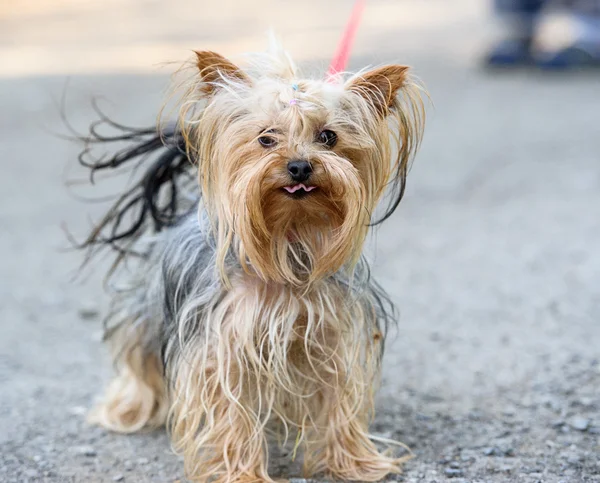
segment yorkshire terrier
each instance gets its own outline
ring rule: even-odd
[[[305,476],[321,473],[342,480],[376,481],[400,470],[401,459],[378,449],[368,427],[374,413],[374,396],[380,377],[385,331],[393,312],[388,297],[372,279],[362,251],[369,228],[389,217],[403,197],[409,165],[420,143],[425,118],[421,91],[404,65],[391,65],[321,80],[303,79],[286,53],[276,50],[250,57],[244,69],[212,51],[195,52],[194,73],[181,102],[177,126],[160,130],[132,131],[113,137],[101,136],[94,126],[88,141],[137,141],[107,161],[82,161],[94,171],[156,154],[136,187],[122,195],[84,243],[88,248],[108,244],[119,250],[116,265],[127,268],[128,282],[115,288],[106,334],[117,373],[100,405],[91,412],[92,422],[124,434],[167,425],[175,450],[183,455],[186,477],[197,482],[269,482],[267,437],[274,428],[302,452]],[[378,217],[374,211],[382,198],[387,200]]]

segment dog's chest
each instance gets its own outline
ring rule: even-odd
[[[253,345],[261,347],[268,352],[285,348],[290,351],[289,355],[315,350],[322,346],[339,343],[341,338],[354,332],[363,328],[366,317],[364,300],[350,297],[343,286],[333,283],[323,282],[308,291],[302,291],[286,285],[270,284],[247,277],[234,280],[232,287],[221,301],[222,306],[215,310],[223,317],[222,324],[232,331],[239,340],[253,341]]]

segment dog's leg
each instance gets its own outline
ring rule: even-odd
[[[308,475],[320,472],[328,473],[334,477],[344,480],[359,481],[378,481],[391,473],[399,473],[401,460],[381,454],[368,436],[368,419],[365,414],[357,413],[354,404],[353,398],[348,395],[341,397],[330,396],[324,398],[325,406],[323,410],[327,420],[319,443],[309,445],[305,454],[304,471]]]
[[[169,372],[173,375],[173,404],[169,421],[174,448],[183,455],[186,477],[193,482],[230,483],[273,483],[267,472],[267,447],[263,424],[258,413],[256,399],[249,393],[254,390],[251,378],[241,378],[239,367],[233,362],[225,369],[217,370],[216,358],[201,359],[201,348],[182,354]]]
[[[115,363],[118,373],[109,386],[103,400],[90,414],[88,419],[93,424],[97,424],[110,430],[123,433],[131,433],[144,429],[151,429],[164,425],[168,410],[168,398],[164,381],[162,362],[158,355],[147,349],[142,343],[143,325],[132,330],[122,329],[114,335],[112,342],[114,353]]]
[[[380,335],[374,338],[374,343],[367,345],[360,350],[350,341],[357,338],[343,340],[343,334],[336,335],[332,330],[332,336],[320,347],[331,347],[330,355],[325,366],[321,368],[321,386],[313,398],[311,405],[315,421],[307,436],[304,463],[304,471],[307,476],[317,473],[324,472],[338,479],[357,481],[378,481],[391,473],[399,473],[402,460],[381,454],[369,436],[368,428],[369,422],[374,412],[374,394],[380,371],[378,360],[380,349],[379,345]],[[363,356],[357,356],[361,352]]]

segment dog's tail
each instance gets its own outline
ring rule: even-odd
[[[95,175],[101,172],[121,172],[128,169],[133,176],[126,191],[116,198],[106,213],[94,226],[83,242],[76,243],[77,247],[87,250],[84,265],[99,251],[109,248],[116,252],[116,258],[109,272],[109,276],[124,259],[131,255],[148,255],[135,244],[142,235],[156,233],[175,224],[197,206],[199,198],[196,177],[196,167],[188,152],[185,139],[177,125],[172,124],[162,128],[136,129],[119,124],[107,118],[102,112],[98,111],[101,120],[91,124],[88,135],[79,138],[84,141],[84,148],[79,156],[79,163],[89,170],[90,182],[95,184]],[[100,144],[112,147],[127,143],[113,154],[97,157],[92,154]],[[114,135],[104,135],[99,133],[100,126],[106,126],[116,131]]]

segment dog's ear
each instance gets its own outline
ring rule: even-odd
[[[250,79],[241,69],[230,61],[219,54],[211,51],[195,51],[196,57],[196,65],[199,71],[202,83],[201,89],[207,94],[212,94],[229,79],[236,81],[250,84]]]
[[[389,109],[393,104],[398,92],[406,83],[408,75],[409,67],[401,65],[387,65],[355,76],[348,81],[346,88],[357,93],[371,102],[376,110],[382,115],[387,115]]]

